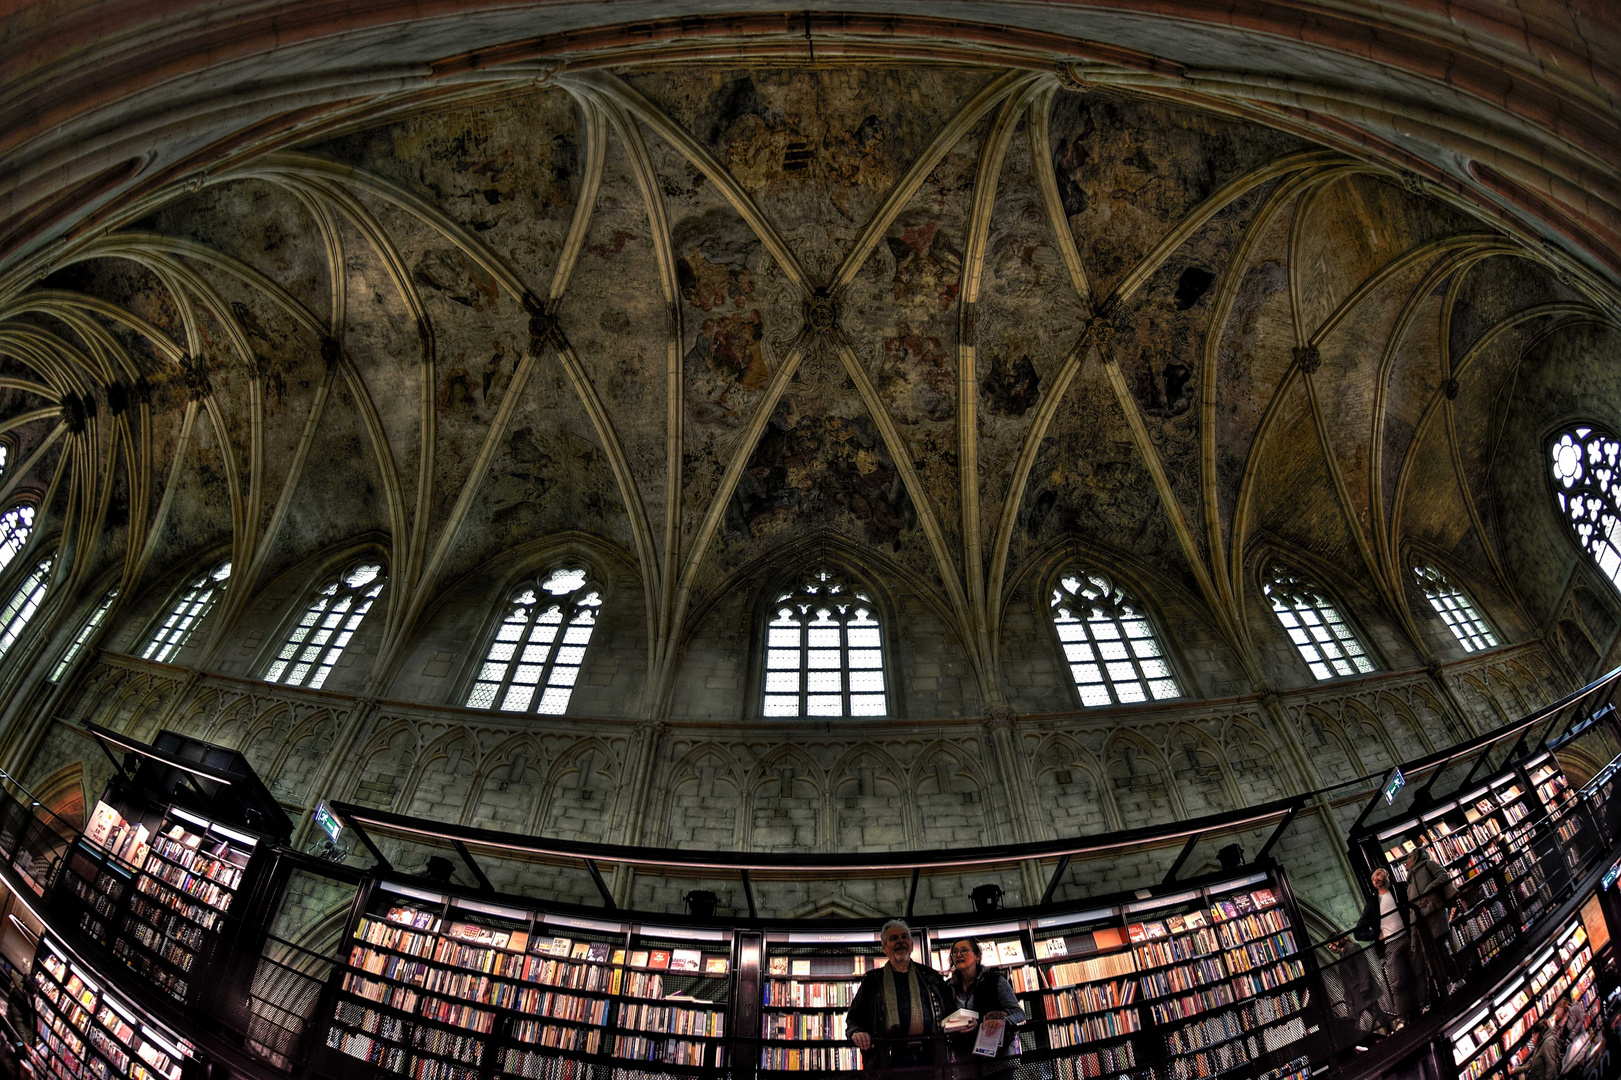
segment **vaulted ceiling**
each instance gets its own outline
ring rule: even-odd
[[[1403,589],[1403,544],[1428,542],[1513,596],[1489,489],[1503,396],[1531,345],[1606,325],[1604,294],[1470,212],[1440,189],[1254,122],[1030,69],[896,62],[761,65],[660,63],[558,73],[344,119],[302,142],[236,161],[123,207],[107,227],[0,291],[0,425],[17,444],[4,487],[43,486],[72,549],[68,581],[140,580],[220,544],[238,566],[220,627],[241,616],[258,588],[321,547],[371,534],[390,552],[392,583],[380,677],[446,586],[527,540],[574,531],[615,547],[640,569],[655,683],[671,678],[690,615],[735,570],[823,531],[882,554],[946,606],[983,685],[994,687],[1004,601],[1023,567],[1070,540],[1132,554],[1196,596],[1260,685],[1246,619],[1245,558],[1258,538],[1271,538],[1361,579],[1417,641]]]

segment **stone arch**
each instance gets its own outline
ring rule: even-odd
[[[918,837],[923,845],[931,847],[953,847],[976,846],[986,842],[992,831],[986,812],[987,781],[972,756],[959,745],[938,741],[924,748],[914,765],[910,786],[917,815]]]
[[[1461,675],[1461,688],[1468,696],[1473,698],[1472,708],[1476,721],[1477,731],[1489,731],[1508,723],[1509,719],[1501,704],[1474,671]]]
[[[1319,708],[1307,707],[1302,718],[1302,738],[1307,756],[1313,762],[1319,778],[1327,786],[1355,779],[1364,774],[1360,761],[1352,750],[1337,721]]]
[[[618,758],[606,743],[596,738],[586,738],[577,742],[556,757],[545,783],[546,794],[541,829],[545,835],[569,839],[601,842],[606,840],[613,793],[617,790]]]
[[[1127,829],[1176,820],[1182,817],[1180,802],[1168,781],[1169,774],[1162,756],[1156,748],[1133,732],[1119,731],[1110,738],[1105,750],[1106,772],[1120,815],[1121,825]]]
[[[662,823],[663,841],[667,846],[714,850],[737,850],[741,845],[740,830],[743,787],[737,762],[731,753],[719,745],[706,742],[692,748],[671,768],[666,788],[666,812]]]
[[[1056,733],[1048,737],[1037,750],[1035,761],[1035,785],[1039,804],[1047,810],[1046,818],[1056,837],[1076,837],[1111,831],[1120,827],[1119,817],[1108,785],[1104,783],[1104,771],[1094,755],[1066,736]]]
[[[314,793],[310,790],[320,766],[330,752],[335,737],[336,723],[331,712],[323,709],[314,713],[295,726],[288,736],[266,781],[275,795],[305,805]]]
[[[1365,775],[1381,773],[1404,760],[1404,756],[1391,738],[1386,725],[1367,706],[1356,698],[1345,702],[1342,712],[1341,729]]]
[[[1494,688],[1501,691],[1501,695],[1514,719],[1519,719],[1532,711],[1532,707],[1521,693],[1511,676],[1495,665],[1486,669]]]
[[[1198,817],[1238,808],[1244,801],[1227,769],[1224,756],[1216,742],[1203,731],[1188,722],[1175,726],[1167,740],[1165,751],[1176,789],[1182,800],[1185,816]]]
[[[411,776],[417,756],[417,736],[413,727],[402,720],[389,725],[373,737],[367,748],[358,758],[363,763],[355,773],[358,777],[350,798],[355,803],[377,809],[392,810],[399,801],[407,780]]]
[[[259,721],[258,707],[260,703],[252,697],[245,696],[221,706],[210,721],[205,733],[198,736],[205,741],[216,745],[240,748],[245,740],[257,729]],[[285,707],[281,702],[272,702],[268,711],[273,712]],[[220,700],[225,699],[222,693]]]
[[[1386,713],[1380,721],[1398,751],[1398,760],[1406,760],[1422,756],[1434,750],[1433,741],[1428,738],[1414,709],[1409,703],[1402,701],[1394,692],[1384,691],[1374,700]]]
[[[1553,700],[1546,693],[1543,683],[1517,658],[1509,658],[1502,662],[1510,673],[1510,677],[1519,689],[1521,700],[1528,702],[1528,709],[1539,708]]]
[[[917,835],[910,798],[905,789],[905,772],[892,757],[871,745],[863,744],[843,758],[831,771],[830,793],[834,804],[833,840],[837,850],[898,850],[913,846]]]
[[[167,694],[175,689],[174,684],[167,681],[161,682],[144,673],[127,682],[109,705],[97,715],[93,707],[91,713],[94,721],[109,729],[133,736],[147,725],[147,716],[157,712]]]
[[[457,823],[461,819],[479,767],[480,756],[477,741],[465,728],[454,728],[443,735],[423,752],[405,793],[404,813],[443,823]]]
[[[33,784],[33,793],[45,809],[63,822],[82,830],[87,820],[87,797],[84,788],[84,770],[81,762],[75,761],[64,765],[48,776]]]
[[[783,744],[762,757],[749,772],[745,782],[745,813],[747,845],[750,850],[818,850],[826,837],[827,778],[820,766],[801,748]]]
[[[470,788],[469,801],[461,816],[472,826],[512,833],[526,833],[537,809],[538,795],[543,789],[544,750],[531,737],[521,734],[512,737],[485,755],[484,765]]]
[[[1289,785],[1284,782],[1281,758],[1271,740],[1257,724],[1245,717],[1236,717],[1229,721],[1223,739],[1226,749],[1225,758],[1243,798],[1241,804],[1251,805],[1273,801],[1290,794]]]
[[[272,775],[275,763],[285,745],[292,718],[290,705],[278,703],[257,718],[237,747],[258,775],[267,780]]]

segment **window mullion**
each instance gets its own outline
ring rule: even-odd
[[[848,625],[847,616],[838,622],[841,698],[842,716],[852,716],[850,694],[851,669],[848,642]]]
[[[535,692],[531,700],[529,711],[538,713],[540,704],[545,694],[559,651],[562,647],[573,619],[578,613],[577,607],[572,615],[567,610],[568,604],[577,594],[570,593],[559,605],[560,619],[554,639],[549,645],[538,676]]]
[[[514,652],[504,665],[503,672],[491,702],[491,707],[500,710],[510,686],[536,616],[538,604],[529,606],[526,620],[520,632]],[[495,635],[486,651],[485,658],[486,664],[498,643],[502,627],[510,620],[511,616],[509,612],[496,626]]]
[[[802,612],[799,627],[799,664],[800,668],[799,687],[799,712],[802,717],[808,714],[809,633],[809,620],[806,613]]]

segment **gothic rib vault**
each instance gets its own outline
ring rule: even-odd
[[[1591,362],[1615,350],[1612,295],[1428,181],[1145,85],[1081,85],[1072,72],[899,58],[883,62],[660,62],[545,72],[348,113],[267,152],[234,158],[115,209],[99,231],[0,281],[0,431],[12,443],[1,498],[31,493],[63,551],[36,640],[68,633],[113,583],[124,590],[105,645],[126,650],[182,577],[229,557],[234,575],[187,666],[242,675],[319,570],[365,546],[387,561],[389,581],[356,656],[328,687],[364,698],[414,699],[425,667],[470,650],[507,569],[544,550],[572,551],[604,568],[626,644],[610,718],[726,720],[757,715],[742,681],[706,696],[695,657],[755,610],[738,598],[817,556],[844,560],[942,629],[937,653],[899,661],[956,664],[965,690],[955,698],[914,689],[902,715],[913,720],[1075,711],[1061,684],[1031,689],[1032,662],[1056,651],[1038,624],[1047,581],[1069,559],[1115,566],[1158,613],[1195,698],[1232,698],[1309,685],[1258,592],[1263,563],[1282,557],[1340,594],[1388,670],[1413,671],[1460,656],[1413,587],[1414,560],[1438,560],[1493,618],[1505,643],[1536,646],[1540,696],[1599,667],[1618,625],[1548,509],[1541,441],[1558,418],[1614,415],[1621,389]],[[1462,690],[1387,743],[1396,754],[1485,724]],[[43,735],[14,698],[5,754],[22,765]],[[422,706],[456,704],[449,681]],[[1024,839],[1040,830],[1016,821],[996,826]],[[1303,748],[1289,769],[1311,779]]]

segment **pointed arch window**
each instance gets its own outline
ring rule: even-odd
[[[1283,566],[1274,564],[1268,572],[1263,589],[1275,614],[1314,676],[1321,680],[1372,672],[1376,669],[1365,648],[1328,594]]]
[[[48,587],[55,555],[49,555],[42,560],[21,584],[3,609],[0,609],[0,656],[4,656],[15,642],[37,610]]]
[[[557,568],[544,578],[523,583],[510,594],[506,608],[465,702],[466,707],[554,715],[565,714],[602,606],[601,595],[582,566]]]
[[[1083,706],[1092,707],[1176,698],[1183,694],[1141,605],[1106,574],[1090,569],[1063,574],[1050,599],[1051,616]]]
[[[882,630],[871,596],[831,570],[819,569],[777,596],[767,631],[767,655],[762,713],[767,716],[884,716],[888,711],[883,659]]]
[[[1578,542],[1612,583],[1621,588],[1621,464],[1621,441],[1590,426],[1582,425],[1561,433],[1550,445],[1550,461],[1557,501]]]
[[[142,658],[165,662],[184,647],[199,623],[209,614],[226,586],[232,570],[231,563],[227,560],[190,582],[180,594],[171,610],[142,653]]]
[[[33,530],[36,512],[34,507],[27,505],[19,505],[10,509],[0,516],[0,571],[4,570],[26,544]]]
[[[59,681],[77,658],[87,643],[97,630],[119,594],[119,588],[113,587],[102,599],[82,626],[53,669],[48,681],[55,683]]]
[[[264,681],[314,689],[321,688],[387,581],[380,564],[363,562],[350,568],[320,589],[266,671]]]
[[[1432,607],[1455,636],[1467,653],[1499,646],[1499,642],[1491,628],[1465,593],[1433,565],[1419,564],[1413,568],[1416,580]]]

